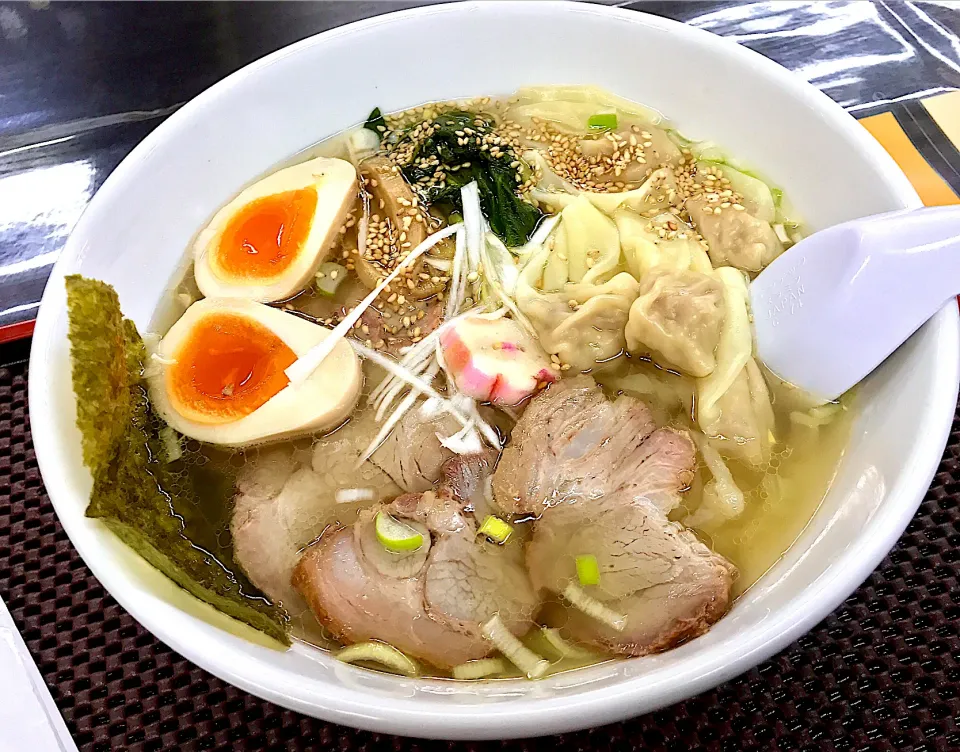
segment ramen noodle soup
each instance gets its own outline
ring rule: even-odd
[[[767,370],[754,356],[749,281],[803,234],[783,191],[715,145],[687,140],[657,112],[593,87],[537,87],[503,97],[432,104],[385,116],[375,109],[365,124],[319,143],[246,186],[197,231],[179,278],[142,335],[122,314],[111,287],[75,276],[67,279],[74,380],[85,461],[95,480],[88,511],[189,593],[278,642],[306,641],[349,662],[389,672],[473,680],[548,674],[606,660],[663,652],[703,634],[796,540],[828,489],[849,435],[851,398],[820,406]]]

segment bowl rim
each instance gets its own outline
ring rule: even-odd
[[[676,681],[654,699],[637,706],[637,678],[626,678],[612,687],[582,690],[570,695],[483,707],[444,706],[442,712],[421,697],[370,703],[370,694],[354,689],[326,693],[323,706],[313,697],[283,691],[285,670],[243,654],[218,639],[184,640],[155,613],[132,604],[132,596],[98,557],[96,547],[77,544],[68,523],[63,526],[83,560],[112,596],[153,635],[210,673],[261,698],[315,717],[365,730],[444,739],[499,739],[550,734],[613,722],[658,709],[715,687],[780,651],[833,611],[869,576],[906,528],[930,485],[950,433],[960,380],[960,314],[952,301],[933,318],[938,328],[935,384],[929,398],[939,422],[928,427],[921,460],[910,466],[888,494],[902,499],[881,512],[883,535],[856,543],[813,588],[803,590],[792,611],[803,616],[789,623],[783,613],[746,634],[735,661],[706,663],[684,683]],[[32,427],[38,465],[55,510],[73,493],[44,452],[57,423],[43,395],[52,379],[46,355],[59,313],[51,288],[62,285],[66,267],[81,256],[84,249],[73,241],[91,217],[91,208],[108,203],[151,152],[172,133],[186,126],[223,92],[242,83],[279,60],[335,38],[363,32],[372,27],[421,16],[491,12],[490,4],[478,0],[408,9],[376,16],[313,35],[254,61],[206,89],[165,120],[122,161],[91,200],[54,267],[38,313],[30,360],[28,390]],[[843,109],[820,90],[760,54],[704,30],[645,13],[595,4],[547,0],[535,4],[514,0],[495,4],[499,16],[536,7],[540,12],[600,15],[686,36],[719,55],[740,60],[794,93],[838,131],[855,140],[874,163],[905,208],[921,206],[917,193],[886,151]]]

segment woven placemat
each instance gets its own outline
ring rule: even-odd
[[[739,678],[692,700],[633,721],[538,741],[502,742],[501,749],[524,751],[545,744],[559,752],[590,750],[656,750],[745,752],[755,750],[879,750],[921,752],[960,750],[960,421],[958,415],[942,465],[924,503],[899,544],[869,580],[836,613],[786,651]],[[70,544],[44,491],[32,446],[26,400],[26,366],[0,367],[0,595],[4,599],[81,750],[380,750],[477,750],[487,745],[416,741],[356,731],[311,719],[254,697],[211,676],[153,638],[105,592]]]

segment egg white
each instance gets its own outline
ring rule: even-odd
[[[340,229],[357,197],[357,174],[352,164],[342,159],[320,157],[278,171],[254,183],[217,212],[209,223],[198,235],[194,244],[195,279],[205,297],[239,297],[261,302],[272,302],[286,299],[309,287],[320,264],[325,260],[336,240]],[[269,281],[239,278],[231,275],[218,264],[216,255],[223,234],[231,219],[248,204],[256,200],[279,193],[302,189],[313,185],[317,192],[317,204],[308,235],[290,264],[280,275]]]
[[[180,349],[198,323],[211,314],[227,312],[247,317],[272,331],[299,357],[330,335],[330,330],[269,306],[239,298],[207,298],[193,304],[160,341],[150,359],[146,375],[151,401],[161,416],[174,429],[191,438],[207,443],[228,447],[241,447],[300,436],[333,428],[343,422],[356,406],[362,386],[362,373],[360,361],[353,349],[346,341],[341,340],[331,353],[306,381],[299,385],[290,384],[250,414],[230,422],[214,424],[201,423],[184,416],[176,407],[168,391],[168,376]]]

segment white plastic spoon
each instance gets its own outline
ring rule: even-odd
[[[844,223],[813,234],[784,252],[751,283],[750,290],[758,358],[776,375],[824,402],[837,398],[880,365],[903,342],[960,291],[960,207],[940,207],[892,212]]]

